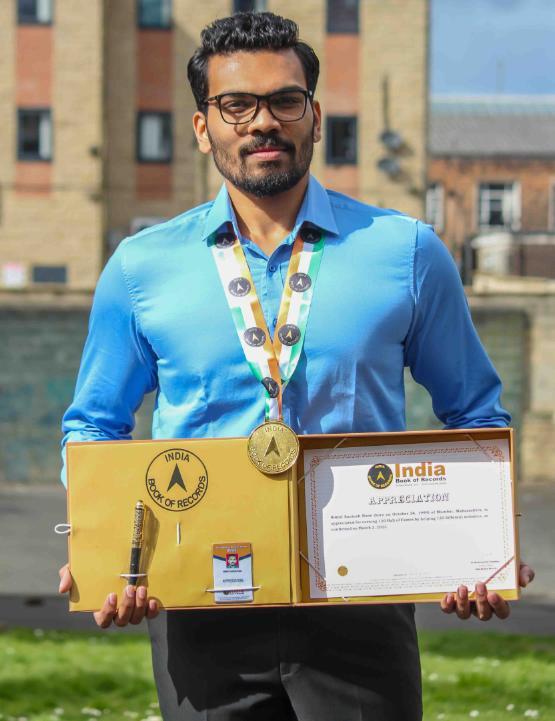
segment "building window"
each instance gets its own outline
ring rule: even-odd
[[[353,165],[357,163],[357,120],[356,116],[328,116],[326,120],[326,162],[333,165],[348,164]]]
[[[172,21],[172,0],[138,0],[138,24],[140,28],[155,28],[166,29],[171,27]]]
[[[443,186],[438,183],[433,183],[428,186],[426,194],[426,222],[433,226],[436,231],[440,231],[443,229],[444,217],[444,199]]]
[[[172,158],[172,126],[171,113],[167,112],[154,112],[147,111],[138,113],[137,144],[137,158],[139,162],[170,162]]]
[[[518,186],[516,183],[481,183],[479,187],[478,214],[478,224],[480,228],[488,229],[502,228],[516,230],[520,227],[520,202]]]
[[[53,0],[18,0],[17,5],[18,24],[42,24],[47,25],[52,23],[52,10]]]
[[[48,161],[52,160],[52,142],[51,113],[49,109],[18,109],[18,160],[44,161]]]
[[[343,34],[357,34],[359,31],[359,0],[327,0],[327,33]]]
[[[244,12],[262,12],[266,10],[267,6],[267,0],[233,0],[233,13]]]
[[[32,279],[33,283],[52,283],[63,284],[67,283],[67,266],[43,266],[35,265],[32,269]]]

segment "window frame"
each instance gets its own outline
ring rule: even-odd
[[[54,156],[53,121],[51,107],[35,107],[23,108],[19,107],[17,110],[16,125],[17,123],[17,145],[16,150],[17,160],[23,162],[35,162],[52,163]],[[50,153],[48,157],[41,157],[38,153],[37,155],[31,154],[22,150],[22,116],[30,113],[43,114],[48,116],[50,127]],[[40,134],[39,141],[40,143]]]
[[[483,180],[479,179],[477,183],[476,191],[477,195],[476,220],[476,227],[479,232],[498,231],[506,231],[515,232],[521,229],[521,214],[522,210],[521,203],[521,187],[519,182],[515,180],[496,179],[494,180]],[[511,186],[511,218],[505,221],[503,225],[493,225],[482,222],[482,189],[486,186],[492,185],[498,185]],[[501,200],[502,205],[504,201],[504,195]],[[502,214],[504,210],[502,206]]]
[[[171,164],[173,161],[173,115],[172,111],[144,110],[137,111],[136,126],[136,162],[142,164]],[[169,124],[169,155],[167,159],[154,159],[141,157],[141,121],[148,116],[157,116],[167,119]]]
[[[45,21],[40,20],[35,17],[33,20],[27,17],[22,17],[21,12],[20,4],[19,0],[16,0],[17,5],[16,10],[17,20],[17,24],[21,26],[42,26],[47,27],[52,25],[54,20],[54,0],[47,0],[49,3],[49,20]]]
[[[348,114],[338,115],[333,114],[325,116],[325,155],[326,165],[335,166],[358,166],[358,144],[359,140],[358,131],[358,115],[346,115]],[[354,121],[355,146],[354,159],[350,160],[342,159],[332,155],[332,141],[331,143],[333,121],[337,120],[342,121]]]
[[[235,14],[239,12],[263,12],[267,10],[267,0],[252,0],[253,5],[256,6],[252,10],[248,11],[242,10],[236,8],[236,3],[241,0],[232,0],[232,14]]]
[[[173,14],[173,0],[167,0],[169,4],[170,14],[169,20],[167,24],[161,23],[146,23],[141,16],[141,0],[136,0],[136,24],[139,29],[146,30],[158,30],[167,31],[172,30],[174,25]],[[164,2],[165,0],[160,0]]]
[[[31,267],[30,280],[33,285],[43,286],[50,285],[68,285],[68,279],[69,277],[67,264],[59,265],[49,265],[33,264]],[[37,280],[36,275],[36,271],[51,271],[49,270],[62,271],[63,276],[63,280]]]
[[[426,190],[426,197],[425,201],[426,211],[426,222],[434,227],[437,232],[442,232],[444,228],[445,218],[444,208],[445,196],[445,192],[444,185],[438,181],[428,182]],[[435,201],[437,210],[436,214],[438,219],[437,222],[432,222],[429,211],[431,203],[430,196],[432,191],[436,191],[437,195]]]
[[[356,19],[353,25],[346,28],[345,26],[341,27],[334,24],[334,18],[341,16],[342,12],[332,12],[332,6],[333,2],[337,2],[339,0],[326,0],[326,32],[329,34],[337,34],[356,35],[360,34],[360,4],[359,0],[356,0]]]

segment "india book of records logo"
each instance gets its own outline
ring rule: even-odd
[[[147,491],[154,502],[161,508],[176,512],[188,510],[199,503],[206,493],[208,485],[208,476],[206,468],[203,462],[199,457],[187,450],[172,448],[162,452],[154,458],[147,469],[146,478]]]
[[[384,489],[391,485],[393,478],[393,472],[389,465],[381,463],[372,465],[368,472],[368,481],[370,485],[377,489]]]

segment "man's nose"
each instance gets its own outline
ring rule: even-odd
[[[254,131],[267,132],[276,129],[280,129],[281,126],[280,121],[273,116],[270,111],[266,100],[261,100],[259,106],[258,111],[249,125],[249,131]]]

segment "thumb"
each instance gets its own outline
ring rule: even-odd
[[[66,593],[71,589],[72,585],[72,578],[68,563],[59,570],[60,580],[59,589],[59,593]]]

